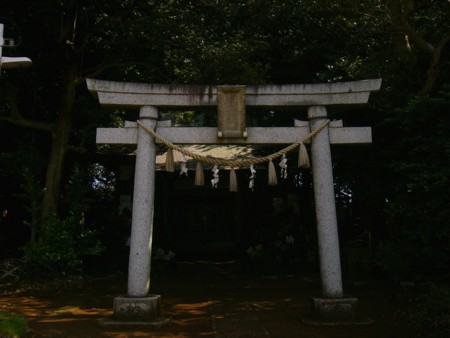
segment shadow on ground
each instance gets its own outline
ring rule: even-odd
[[[302,324],[299,318],[308,314],[310,297],[318,294],[320,283],[319,279],[292,274],[280,273],[276,274],[249,272],[238,262],[197,262],[176,262],[168,271],[158,272],[152,279],[151,292],[162,296],[162,315],[171,318],[171,322],[157,330],[100,328],[97,321],[112,314],[113,298],[126,292],[126,277],[115,275],[99,278],[84,278],[55,281],[36,287],[12,289],[0,293],[0,308],[19,312],[26,316],[29,324],[29,337],[49,338],[54,337],[281,337],[285,338],[294,337],[316,338],[327,337],[345,338],[398,337],[415,337],[415,330],[398,316],[402,306],[390,300],[381,292],[368,283],[354,284],[353,294],[359,298],[361,311],[374,320],[374,324],[359,326],[311,326]]]

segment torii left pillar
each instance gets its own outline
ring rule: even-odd
[[[167,322],[167,318],[160,317],[160,295],[149,294],[150,286],[150,274],[154,207],[156,158],[156,147],[154,139],[150,137],[146,131],[140,128],[138,132],[133,202],[132,222],[130,246],[127,295],[114,298],[113,317],[99,322],[103,326],[143,326],[158,327]],[[145,106],[140,108],[139,120],[148,128],[154,130],[158,119],[158,109],[150,106]]]
[[[155,170],[156,146],[153,139],[141,127],[138,131],[138,142],[136,156],[136,161],[134,187],[130,249],[128,276],[128,297],[147,297],[150,286],[151,251],[152,243],[154,204],[155,182]],[[143,107],[140,109],[139,120],[148,128],[154,130],[158,116],[157,108],[151,107]]]

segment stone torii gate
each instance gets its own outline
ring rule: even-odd
[[[298,141],[323,124],[327,119],[327,106],[343,106],[367,104],[370,92],[380,90],[381,79],[334,83],[316,84],[231,86],[166,85],[119,82],[87,79],[88,88],[98,99],[101,105],[108,108],[139,108],[139,120],[145,128],[156,131],[159,135],[175,144],[291,144]],[[114,320],[107,323],[160,325],[159,309],[160,295],[149,295],[154,202],[156,145],[154,138],[135,122],[127,122],[124,128],[97,128],[97,144],[137,144],[136,163],[132,213],[132,223],[127,296],[114,298]],[[311,140],[311,152],[322,291],[321,298],[313,298],[313,312],[318,320],[330,321],[351,319],[357,299],[344,297],[342,282],[340,256],[330,144],[371,143],[371,127],[343,127],[342,121],[334,121],[319,131]],[[309,122],[297,121],[294,127],[274,127],[266,128],[245,126],[245,106],[267,108],[307,107]],[[206,107],[218,106],[219,118],[219,127],[173,127],[157,121],[159,109]]]

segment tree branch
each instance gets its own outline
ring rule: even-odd
[[[16,90],[10,86],[5,86],[5,92],[6,100],[10,109],[11,116],[4,116],[0,117],[0,121],[4,121],[20,126],[39,130],[47,132],[53,133],[54,128],[54,124],[36,121],[24,118],[20,111],[18,104],[17,94],[17,90]]]
[[[416,31],[412,29],[408,22],[404,22],[401,26],[403,32],[407,35],[409,40],[414,43],[421,49],[426,52],[427,52],[432,55],[434,54],[436,47],[435,47],[430,43],[423,39]]]
[[[441,52],[443,48],[444,48],[446,44],[450,42],[450,34],[446,36],[442,39],[441,39],[436,48],[440,52]]]
[[[427,95],[432,91],[437,80],[439,75],[440,65],[441,54],[444,47],[450,40],[450,34],[442,39],[434,49],[431,57],[430,64],[427,70],[427,75],[424,83],[420,91],[419,90],[419,95]]]
[[[108,69],[119,68],[134,66],[142,66],[150,71],[157,70],[160,75],[164,78],[167,79],[166,75],[159,71],[157,67],[153,67],[149,66],[149,64],[145,62],[130,61],[128,62],[106,63],[93,67],[84,71],[82,76],[80,79],[82,83],[85,78],[91,78],[95,77]]]
[[[431,92],[435,84],[439,74],[439,70],[441,54],[444,47],[450,40],[450,35],[445,36],[436,46],[427,41],[414,30],[409,23],[408,20],[414,9],[415,1],[411,0],[400,1],[396,0],[387,0],[387,6],[392,26],[395,32],[400,33],[408,37],[409,42],[416,44],[417,48],[425,52],[430,55],[430,63],[426,73],[427,74],[421,90],[419,91],[419,95],[426,95]]]
[[[20,118],[9,116],[11,117],[0,117],[0,121],[3,121],[11,123],[22,127],[34,129],[43,131],[51,133],[53,133],[53,124],[47,123],[31,120],[24,118]]]

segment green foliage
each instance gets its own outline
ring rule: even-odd
[[[96,200],[105,201],[109,201],[113,199],[115,191],[116,176],[114,172],[108,170],[103,166],[98,163],[93,163],[88,169],[89,177],[92,178],[92,185],[94,196],[93,196]],[[93,199],[91,199],[86,207],[86,211],[90,210],[93,203]]]
[[[13,337],[24,337],[26,333],[27,327],[27,323],[24,317],[20,315],[10,312],[11,311],[0,310],[0,337],[6,337],[4,338]]]
[[[21,186],[22,193],[18,194],[18,197],[23,201],[24,209],[28,215],[28,219],[24,221],[25,224],[30,227],[30,228],[34,234],[39,229],[41,214],[41,207],[40,203],[43,193],[40,182],[36,178],[29,168],[24,168],[22,176],[23,180]]]
[[[75,272],[81,267],[84,257],[90,255],[97,255],[102,251],[102,247],[96,238],[97,234],[93,230],[84,229],[80,225],[80,220],[70,217],[62,220],[57,218],[53,213],[46,221],[39,233],[39,240],[34,243],[28,243],[24,248],[25,255],[28,260],[54,274],[61,273],[71,273]]]
[[[414,253],[411,247],[399,247],[399,243],[385,242],[380,244],[377,248],[375,259],[376,263],[382,269],[386,276],[392,282],[396,284],[403,280],[407,277],[410,277],[409,273],[410,274],[413,268],[414,259],[410,258]]]
[[[5,151],[0,152],[0,183],[1,181],[0,203],[6,203],[2,207],[6,206],[14,211],[14,221],[20,220],[33,231],[39,227],[43,189],[39,179],[42,174],[44,166],[45,158],[35,141],[35,133],[31,132],[26,132],[19,137],[7,141],[8,147]]]
[[[64,206],[61,211],[68,214],[69,216],[79,220],[82,222],[84,214],[89,207],[89,204],[93,202],[92,196],[89,194],[92,189],[91,184],[91,179],[87,168],[83,168],[79,165],[76,165],[73,169],[72,174],[69,179],[66,187],[64,199]]]
[[[390,168],[395,176],[392,196],[389,196],[386,210],[392,234],[390,242],[380,246],[378,254],[378,263],[388,275],[407,278],[430,278],[446,271],[446,267],[450,264],[450,195],[449,185],[450,175],[450,160],[449,151],[450,117],[447,113],[450,109],[450,88],[448,87],[435,96],[414,98],[404,109],[399,109],[389,122],[399,126],[398,141],[390,148]]]
[[[435,332],[429,337],[442,337],[450,335],[450,288],[447,286],[432,285],[429,292],[424,296],[423,305],[425,309],[422,319],[427,329],[426,332],[430,333],[430,329]]]
[[[11,28],[20,27],[22,44],[14,49],[4,48],[5,55],[28,55],[35,63],[28,70],[10,70],[2,73],[2,83],[12,83],[19,89],[17,102],[23,117],[43,123],[63,120],[71,139],[64,149],[88,150],[84,155],[57,154],[68,161],[65,167],[74,167],[73,158],[84,160],[83,166],[92,169],[91,176],[105,177],[91,155],[96,151],[94,132],[97,126],[118,126],[125,118],[136,119],[136,112],[108,111],[99,107],[98,100],[90,96],[85,87],[84,77],[156,83],[248,84],[269,83],[303,83],[355,80],[383,77],[382,92],[371,96],[369,109],[344,116],[344,122],[374,126],[374,143],[368,152],[351,149],[346,165],[348,172],[344,177],[337,162],[335,172],[363,205],[365,221],[383,229],[384,210],[388,216],[387,230],[379,236],[385,241],[378,251],[378,263],[388,274],[397,278],[408,278],[414,270],[423,275],[438,273],[449,262],[449,159],[450,155],[448,90],[432,97],[410,99],[424,84],[431,57],[414,43],[400,57],[395,50],[395,33],[405,42],[405,37],[394,29],[384,1],[374,0],[358,2],[353,0],[333,1],[267,0],[194,1],[174,0],[154,1],[118,0],[29,2],[25,14],[23,1],[0,0],[0,6],[15,25],[5,25],[5,36],[17,38]],[[62,256],[68,267],[79,264],[84,249],[76,248],[78,241],[90,226],[85,219],[93,207],[92,197],[109,198],[113,193],[110,184],[99,184],[94,195],[89,174],[80,170],[73,177],[67,170],[62,182],[71,181],[60,197],[58,216],[41,223],[37,206],[41,192],[37,183],[45,178],[41,168],[32,168],[21,180],[24,193],[20,201],[29,217],[28,223],[34,230],[44,225],[35,255],[46,259],[45,250],[52,250],[51,241],[63,238],[68,252],[52,255],[55,262]],[[50,139],[39,131],[25,138],[28,133],[2,124],[0,170],[2,182],[12,186],[10,176],[17,180],[22,168],[31,168],[30,164],[45,160]],[[405,18],[417,34],[436,47],[449,32],[449,1],[414,2],[414,12]],[[257,124],[270,126],[292,121],[285,112],[269,112],[257,113]],[[450,81],[448,41],[440,56],[438,88]],[[12,153],[11,139],[24,141],[29,145],[21,157]],[[195,113],[187,112],[177,115],[179,124],[196,124]],[[4,104],[0,108],[1,118],[10,114],[10,105]],[[2,199],[11,199],[11,194],[1,191]],[[68,115],[63,114],[68,105],[73,108]],[[387,209],[381,210],[387,200]],[[129,148],[121,147],[128,154]]]
[[[89,207],[93,200],[90,194],[92,192],[91,177],[88,170],[82,169],[78,166],[74,168],[73,173],[66,188],[65,197],[60,217],[53,213],[39,224],[37,231],[38,240],[27,244],[24,248],[25,255],[28,260],[52,273],[71,273],[76,271],[81,267],[83,260],[86,256],[97,255],[102,252],[103,247],[98,239],[98,232],[91,229],[85,221],[85,215]],[[33,188],[33,184],[24,188]]]
[[[414,290],[415,294],[414,298],[410,299],[410,305],[406,311],[402,314],[411,324],[418,328],[418,337],[437,338],[442,338],[449,337],[450,333],[450,289],[448,285],[431,283],[422,288]]]

